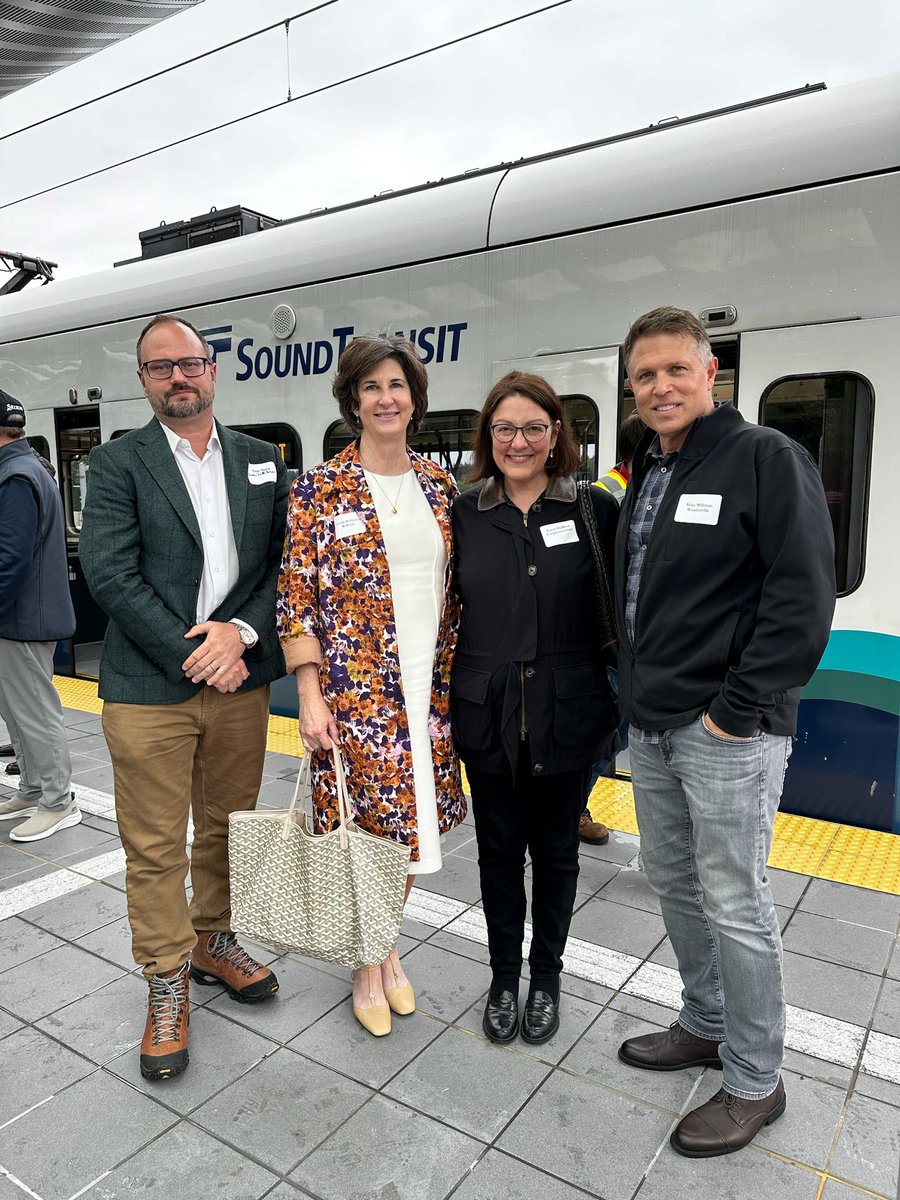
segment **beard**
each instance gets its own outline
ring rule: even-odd
[[[165,416],[176,419],[188,418],[197,416],[211,407],[213,400],[213,389],[202,389],[181,385],[177,389],[173,389],[154,401],[151,405],[158,416]],[[192,399],[186,393],[193,393]]]

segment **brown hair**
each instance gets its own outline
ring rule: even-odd
[[[208,358],[214,362],[213,352],[209,344],[200,332],[189,320],[174,314],[161,313],[156,315],[145,325],[138,337],[136,345],[137,359],[139,370],[142,366],[141,351],[141,345],[144,338],[155,326],[165,324],[179,324],[193,332],[200,342]]]
[[[664,334],[689,336],[695,342],[697,354],[704,365],[708,365],[713,357],[713,352],[705,327],[695,315],[686,310],[670,306],[665,306],[650,311],[640,316],[633,322],[623,343],[622,352],[626,375],[629,375],[629,361],[633,353],[636,342],[642,338]]]
[[[633,459],[636,449],[647,430],[647,426],[635,410],[621,423],[618,439],[618,451],[620,461],[630,463]]]
[[[557,393],[543,376],[513,370],[505,375],[493,385],[483,405],[473,437],[474,464],[466,479],[473,483],[488,478],[502,479],[502,473],[494,461],[490,428],[495,412],[503,400],[512,395],[521,395],[533,401],[546,412],[552,423],[559,422],[557,441],[553,451],[553,459],[544,465],[548,475],[568,476],[576,473],[580,465],[580,456],[565,412]]]
[[[411,391],[413,405],[410,426],[413,432],[418,430],[428,407],[428,377],[427,372],[412,343],[406,339],[395,335],[379,334],[356,338],[348,345],[341,356],[332,386],[333,394],[337,400],[342,418],[354,433],[360,435],[362,428],[358,415],[358,383],[363,376],[383,361],[393,359],[398,362]]]

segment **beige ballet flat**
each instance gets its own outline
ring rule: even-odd
[[[391,1010],[388,1003],[372,1004],[364,1009],[353,1004],[353,1014],[358,1021],[372,1036],[381,1037],[391,1033]],[[375,993],[370,989],[368,993],[370,1001],[374,1001]],[[361,968],[360,970],[370,971],[377,968]],[[356,970],[352,974],[356,976]]]

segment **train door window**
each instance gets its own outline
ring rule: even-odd
[[[77,539],[82,523],[82,514],[86,497],[89,453],[100,441],[99,407],[95,407],[66,410],[56,410],[55,416],[59,470],[59,482],[63,498],[68,536],[70,541]]]
[[[248,425],[229,425],[233,430],[246,434],[277,446],[285,463],[291,478],[295,478],[302,470],[302,448],[299,436],[293,428],[285,423],[273,423]]]
[[[799,443],[811,454],[821,473],[835,535],[835,563],[838,595],[848,594],[861,584],[864,566],[865,525],[874,406],[874,395],[870,384],[859,375],[848,373],[813,376],[793,376],[776,381],[767,388],[761,399],[760,424],[778,429]]]
[[[454,476],[461,487],[465,488],[467,477],[473,463],[472,441],[479,414],[474,410],[456,410],[452,411],[426,413],[419,431],[409,434],[408,445],[418,453],[430,459]],[[323,448],[325,458],[329,459],[338,453],[354,440],[354,434],[342,420],[332,424],[326,432]]]
[[[580,463],[578,472],[579,478],[595,481],[598,477],[598,444],[599,431],[597,406],[588,396],[581,394],[564,396],[560,398],[569,421],[575,441],[579,451]]]
[[[36,436],[27,436],[25,440],[36,453],[49,462],[50,460],[50,449],[49,444],[46,438],[37,434]]]

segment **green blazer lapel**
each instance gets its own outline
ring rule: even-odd
[[[182,477],[164,433],[158,421],[154,417],[139,433],[137,453],[197,544],[202,548],[202,539],[195,513]]]
[[[223,454],[224,475],[231,513],[233,533],[236,551],[240,554],[245,518],[249,484],[248,479],[249,447],[245,440],[236,436],[233,431],[223,426],[217,421],[216,426],[222,446]]]

